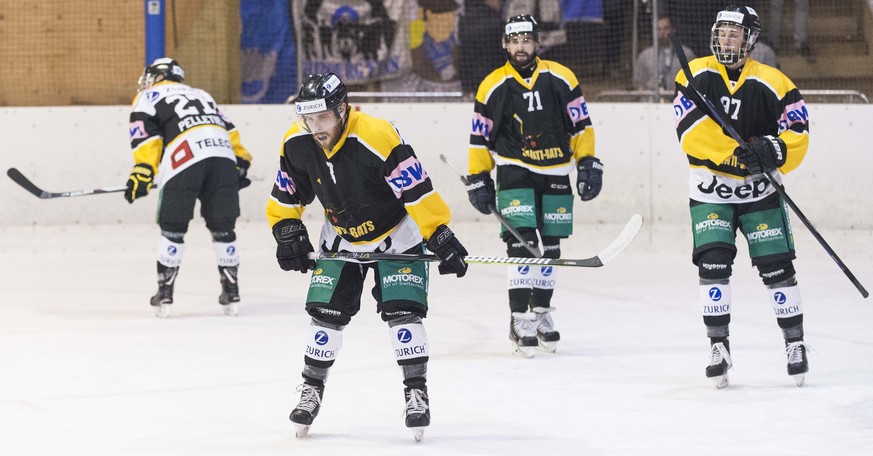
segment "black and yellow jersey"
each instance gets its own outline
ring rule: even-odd
[[[332,251],[340,247],[357,251],[372,251],[390,235],[402,238],[405,249],[428,238],[438,225],[450,223],[450,211],[442,198],[433,188],[431,180],[410,145],[406,143],[392,123],[350,109],[345,129],[338,143],[329,151],[322,148],[297,122],[286,132],[280,158],[278,173],[265,211],[271,226],[283,219],[301,217],[305,207],[317,197],[324,209],[326,224],[331,230],[323,229],[321,238],[334,237],[325,248]],[[410,215],[414,223],[404,223]]]
[[[710,56],[693,60],[689,65],[694,79],[694,85],[717,108],[723,109],[724,117],[742,138],[748,140],[765,135],[779,136],[786,144],[786,163],[778,169],[783,174],[796,169],[804,159],[808,146],[809,115],[801,94],[792,81],[777,69],[750,59],[744,65],[736,82],[730,81],[726,68]],[[720,126],[677,89],[674,105],[677,135],[691,167],[689,186],[692,199],[705,202],[747,202],[759,200],[775,191],[763,175],[752,175],[744,168],[739,166],[733,154],[738,145]],[[688,81],[681,70],[676,77],[677,86],[686,87]],[[781,173],[774,173],[774,178],[781,183]]]
[[[172,81],[162,81],[141,92],[135,97],[130,117],[129,134],[135,162],[149,164],[157,173],[156,182],[159,186],[191,165],[209,157],[223,157],[236,161],[237,156],[251,162],[252,157],[240,143],[239,134],[234,125],[220,112],[214,99],[205,91]]]
[[[568,68],[555,62],[538,58],[531,78],[525,80],[509,62],[494,71],[483,80],[478,89],[471,126],[469,157],[469,173],[474,174],[491,171],[497,165],[514,165],[523,167],[535,173],[551,175],[568,175],[581,157],[594,155],[594,132],[584,97],[576,77]]]

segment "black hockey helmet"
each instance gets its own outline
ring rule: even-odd
[[[157,82],[160,75],[161,80],[168,80],[176,82],[183,82],[185,75],[183,68],[174,59],[167,57],[163,57],[157,59],[145,68],[138,81],[138,90],[141,91],[149,88]]]
[[[526,14],[512,16],[505,22],[503,39],[506,43],[511,37],[523,34],[532,34],[535,40],[539,43],[540,26],[536,19],[532,15]]]
[[[294,101],[297,114],[303,121],[303,127],[312,132],[311,126],[307,124],[304,116],[330,110],[336,114],[338,119],[344,120],[349,110],[341,110],[342,105],[348,103],[348,93],[344,84],[336,74],[331,73],[312,74],[305,77]]]
[[[727,65],[733,65],[745,58],[754,47],[761,32],[761,22],[757,13],[752,7],[731,5],[718,13],[711,32],[710,49],[718,62]],[[742,41],[738,49],[724,49],[719,37],[726,34],[726,27],[733,29],[738,26],[742,31]]]

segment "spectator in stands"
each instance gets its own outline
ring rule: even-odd
[[[657,87],[665,93],[672,94],[675,88],[674,77],[681,70],[681,66],[668,37],[675,30],[672,19],[668,16],[662,16],[657,19],[657,30],[658,40],[657,44],[644,49],[638,56],[634,65],[633,80],[634,87],[639,90],[653,90]],[[683,46],[686,56],[689,60],[695,58],[694,52],[688,46]]]
[[[750,52],[750,57],[754,60],[772,67],[778,68],[778,62],[776,53],[770,45],[763,41],[758,41]]]
[[[464,12],[459,19],[459,40],[461,44],[460,75],[462,91],[467,94],[475,94],[479,84],[493,69],[503,64],[505,57],[500,41],[493,38],[502,34],[503,22],[501,15],[503,0],[467,0],[464,4]]]
[[[794,19],[793,42],[796,53],[805,56],[810,55],[811,51],[807,41],[807,23],[809,11],[809,7],[808,0],[795,0]],[[770,0],[770,22],[768,30],[768,38],[775,51],[779,51],[780,44],[782,13],[783,11],[783,0]]]

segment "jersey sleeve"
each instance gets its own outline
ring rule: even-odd
[[[149,165],[157,172],[164,148],[162,131],[157,118],[155,106],[145,97],[140,94],[134,99],[133,106],[130,116],[129,130],[131,146],[135,163],[144,163]]]
[[[547,65],[550,72],[564,84],[557,84],[558,96],[561,104],[564,108],[564,122],[570,138],[569,142],[574,158],[577,163],[583,157],[595,155],[594,146],[594,130],[584,95],[579,82],[575,75],[569,68],[552,61],[541,61],[541,63]]]
[[[809,114],[799,90],[792,86],[782,100],[783,109],[779,122],[779,137],[786,143],[786,163],[778,169],[785,175],[798,167],[805,157],[808,149],[809,139]]]
[[[239,131],[230,119],[219,110],[218,113],[221,118],[225,123],[225,125],[235,156],[250,162],[252,161],[253,157],[241,143]]]
[[[391,188],[395,196],[402,201],[407,212],[411,216],[418,226],[423,238],[428,239],[439,225],[448,224],[450,220],[450,210],[442,198],[434,189],[430,178],[411,146],[405,143],[393,127],[386,133],[388,144],[396,144],[391,150],[385,161],[384,168],[384,177],[386,182]]]
[[[300,219],[307,205],[311,203],[315,197],[314,191],[311,187],[308,177],[304,171],[294,166],[291,158],[293,158],[292,143],[289,138],[289,134],[287,134],[280,153],[279,165],[277,173],[266,208],[266,216],[271,227],[281,220],[292,218]],[[295,128],[293,126],[289,133]]]
[[[715,164],[720,164],[731,158],[738,144],[734,139],[724,133],[720,125],[709,117],[692,99],[697,97],[690,92],[686,97],[688,81],[681,70],[676,77],[676,91],[673,104],[675,119],[675,125],[681,148],[686,155],[699,160],[710,161]]]
[[[494,118],[497,114],[495,110],[495,103],[491,97],[503,78],[502,72],[497,70],[484,79],[478,89],[474,103],[474,109],[471,122],[471,130],[469,144],[468,162],[469,174],[488,173],[495,167],[495,163],[490,153],[491,136],[495,125]]]

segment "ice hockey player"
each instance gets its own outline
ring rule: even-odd
[[[535,18],[529,15],[518,15],[510,18],[505,24],[502,41],[508,61],[481,81],[475,100],[469,151],[468,197],[471,203],[480,213],[489,214],[494,206],[523,237],[523,242],[504,229],[501,234],[510,257],[533,257],[524,243],[537,248],[541,239],[545,258],[560,258],[560,240],[573,234],[573,194],[569,175],[573,169],[577,170],[576,190],[583,201],[591,201],[601,192],[604,165],[594,155],[594,132],[584,96],[574,73],[559,63],[538,58],[540,28]],[[511,315],[509,330],[513,353],[527,357],[533,357],[537,347],[553,353],[561,336],[553,325],[551,301],[555,287],[557,271],[547,266],[509,266],[508,271],[508,296]],[[490,172],[496,167],[497,191]]]
[[[206,91],[183,84],[185,71],[174,59],[164,57],[156,60],[145,68],[139,80],[139,88],[130,117],[129,131],[135,164],[129,177],[124,197],[130,203],[147,195],[152,186],[160,188],[157,217],[161,232],[157,253],[158,292],[149,301],[158,317],[167,318],[173,299],[173,291],[185,247],[184,238],[193,215],[196,200],[200,200],[200,212],[212,236],[220,277],[221,293],[218,299],[226,315],[235,316],[239,300],[238,274],[239,256],[234,225],[240,214],[238,191],[251,183],[246,176],[252,157],[241,144],[237,129],[219,110],[215,101]]]
[[[732,365],[729,341],[732,299],[730,280],[736,252],[736,230],[740,230],[746,238],[752,265],[758,269],[784,338],[788,372],[799,386],[803,384],[808,367],[807,350],[804,340],[802,303],[793,265],[795,253],[788,212],[783,200],[763,173],[769,173],[781,184],[782,175],[797,168],[807,153],[809,122],[807,108],[795,84],[777,69],[760,63],[748,57],[761,32],[760,19],[753,8],[742,6],[730,6],[718,13],[711,34],[711,56],[693,60],[690,64],[694,86],[718,108],[724,110],[723,116],[743,138],[748,138],[748,148],[741,148],[701,107],[703,102],[688,87],[689,82],[681,71],[677,76],[677,91],[674,103],[677,136],[690,164],[690,208],[694,246],[692,259],[698,270],[703,319],[711,345],[710,363],[706,368],[706,376],[714,379],[717,388],[728,386],[728,370]]]
[[[306,226],[301,219],[305,207],[317,198],[324,209],[325,218],[318,245],[321,252],[377,252],[422,254],[425,246],[440,258],[439,273],[462,277],[468,269],[462,258],[468,253],[449,228],[450,212],[440,195],[434,189],[427,172],[410,147],[391,123],[353,110],[348,103],[346,87],[334,73],[308,75],[304,80],[295,101],[298,119],[285,134],[277,176],[266,210],[277,245],[276,259],[283,270],[312,271],[305,309],[313,319],[307,333],[300,401],[290,415],[298,437],[305,436],[319,411],[329,371],[342,345],[344,328],[358,312],[367,274],[372,272],[375,283],[372,290],[381,319],[387,323],[396,361],[402,370],[405,400],[405,425],[412,428],[416,440],[420,440],[431,420],[426,382],[429,345],[422,319],[428,314],[428,263],[403,261],[347,262],[309,259],[313,248]]]

